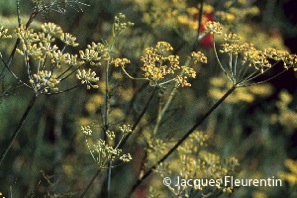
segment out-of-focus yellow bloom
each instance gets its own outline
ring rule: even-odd
[[[295,161],[291,159],[286,159],[285,162],[285,166],[290,170],[287,172],[281,172],[278,174],[281,179],[286,181],[292,186],[293,186],[297,185],[297,161]]]

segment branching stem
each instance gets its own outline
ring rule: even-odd
[[[218,107],[219,107],[222,102],[238,87],[235,85],[233,85],[224,95],[221,99],[216,102],[206,113],[199,118],[196,122],[186,133],[167,153],[156,163],[148,169],[148,171],[139,179],[137,181],[133,187],[132,188],[127,197],[131,197],[132,194],[137,187],[152,173],[154,169],[156,169],[158,165],[165,161],[184,141],[195,131],[198,126],[200,126],[203,121]]]

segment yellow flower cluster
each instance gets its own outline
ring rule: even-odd
[[[59,26],[53,23],[49,22],[50,23],[45,23],[41,25],[41,27],[44,33],[50,35],[57,37],[61,36],[63,33],[62,28]]]
[[[196,7],[190,7],[186,9],[184,13],[178,15],[177,20],[180,24],[187,25],[190,29],[197,30],[199,26],[198,19],[199,21],[198,15],[199,17],[199,10],[200,4]],[[203,8],[203,13],[209,14],[213,12],[214,8],[211,5],[207,4],[204,3]],[[205,25],[208,19],[203,14],[201,23]]]
[[[103,103],[104,102],[104,98],[102,94],[94,94],[96,95],[92,95],[89,99],[85,106],[87,111],[92,115],[96,113],[97,109],[100,108],[100,107]]]
[[[118,66],[122,67],[125,67],[125,65],[130,63],[130,60],[126,58],[114,58],[116,59],[112,59],[111,64],[114,64],[115,66],[116,67],[120,67]]]
[[[41,72],[40,70],[37,74],[33,74],[33,78],[30,81],[30,82],[36,93],[47,93],[49,90],[50,89],[54,91],[58,91],[59,90],[57,86],[60,82],[54,74],[53,76],[51,71],[43,70]]]
[[[80,60],[78,55],[65,52],[64,53],[66,46],[76,47],[78,44],[75,37],[68,33],[63,32],[61,27],[53,23],[45,23],[41,25],[41,31],[37,32],[30,28],[27,28],[23,25],[15,29],[15,33],[20,40],[20,44],[17,50],[25,59],[25,65],[27,68],[27,72],[29,79],[29,83],[28,87],[32,88],[37,93],[47,93],[51,90],[55,92],[59,90],[57,86],[58,84],[67,78],[77,70],[79,71],[76,76],[80,80],[82,84],[87,84],[88,89],[91,87],[98,88],[98,85],[91,84],[98,81],[99,79],[94,71],[88,70],[78,70],[78,68],[89,63],[92,65],[100,65],[100,61],[109,58],[109,55],[104,45],[99,43],[98,44],[92,43],[92,45],[88,45],[86,50],[80,50]],[[64,44],[63,49],[60,49],[56,43],[57,38]],[[61,66],[65,66],[64,72],[61,70]]]
[[[228,158],[223,160],[221,157],[213,153],[211,153],[206,149],[210,140],[208,136],[204,133],[200,131],[196,131],[177,149],[177,153],[169,160],[165,162],[158,167],[156,171],[163,177],[169,177],[175,179],[176,176],[186,179],[192,178],[207,179],[220,179],[227,175],[233,175],[238,165],[238,161],[233,157]],[[185,185],[177,186],[171,185],[167,187],[176,195],[179,195],[185,197],[190,197],[198,191],[202,193],[215,194],[219,192],[224,192],[227,190],[219,186],[208,187],[198,186],[191,186]],[[157,143],[156,139],[153,145],[150,146],[149,155],[159,155],[156,153],[161,153],[160,155],[162,156],[162,152],[167,149],[165,141],[159,140]],[[153,185],[154,188],[158,188],[159,186]]]
[[[290,54],[288,51],[284,50],[278,50],[273,48],[269,48],[265,50],[264,49],[264,53],[267,57],[276,61],[282,61],[284,64],[284,68],[287,69],[292,66],[295,71],[297,70],[296,66],[297,60],[297,55],[295,54]]]
[[[134,23],[130,22],[131,21],[126,22],[126,16],[124,14],[120,13],[119,14],[119,15],[114,18],[113,28],[112,32],[114,37],[115,37],[120,34],[122,30],[124,30],[128,27],[130,27],[134,25]]]
[[[84,134],[88,136],[92,135],[92,131],[90,127],[91,126],[81,126],[81,130]]]
[[[254,45],[250,43],[241,43],[239,36],[233,33],[229,33],[231,34],[226,34],[224,39],[226,42],[222,44],[222,49],[219,51],[222,53],[227,53],[231,59],[231,56],[237,57],[238,55],[242,56],[242,66],[245,65],[249,67],[253,67],[257,70],[263,73],[265,69],[269,68],[273,65],[270,60],[277,62],[283,60],[285,69],[291,67],[295,68],[297,61],[297,54],[291,54],[284,50],[278,50],[273,48],[269,48],[265,50],[260,50],[254,47]]]
[[[106,60],[110,58],[110,56],[108,52],[108,49],[101,43],[95,43],[93,41],[91,45],[87,45],[87,49],[83,50],[85,51],[81,50],[79,51],[80,55],[80,58],[85,61],[90,63],[91,65],[95,65],[100,66],[102,60]]]
[[[194,64],[197,64],[199,62],[203,63],[207,63],[207,58],[202,52],[198,51],[199,52],[192,52],[191,54],[191,58],[194,62]]]
[[[181,12],[185,12],[186,8],[186,0],[168,0],[164,1],[154,0],[134,0],[132,1],[136,3],[135,9],[137,9],[142,13],[143,13],[142,21],[152,26],[153,27],[160,27],[160,24],[162,27],[169,28],[175,28],[177,23],[177,18]]]
[[[280,178],[281,179],[287,181],[290,185],[291,186],[296,186],[297,184],[297,161],[295,161],[291,159],[287,159],[285,162],[285,166],[289,169],[289,172],[281,172],[278,174]]]
[[[174,74],[174,70],[180,69],[179,62],[179,57],[174,55],[166,55],[166,53],[172,50],[174,50],[173,49],[169,43],[165,42],[158,42],[155,48],[151,47],[145,49],[145,53],[141,58],[142,63],[143,61],[143,65],[141,68],[143,72],[144,70],[144,76],[156,82],[157,82],[161,79],[163,79],[166,75],[170,74]]]
[[[220,21],[225,22],[229,22],[229,23],[234,21],[236,18],[236,16],[232,13],[230,13],[222,11],[218,11],[215,13],[216,15],[220,20]]]
[[[145,54],[140,58],[143,63],[141,69],[144,73],[144,76],[150,80],[153,85],[162,85],[172,81],[178,82],[178,86],[184,87],[185,86],[192,86],[187,80],[187,78],[196,78],[196,73],[194,69],[189,67],[184,66],[180,66],[179,60],[179,56],[170,54],[173,48],[169,43],[163,41],[157,43],[155,47],[145,48]],[[207,63],[207,58],[203,53],[199,52],[192,52],[190,59],[192,59],[195,65],[198,62]],[[174,75],[178,70],[180,74]]]
[[[7,29],[2,26],[0,26],[0,39],[5,38],[3,39],[8,38],[12,38],[12,36],[11,35],[7,35],[8,29]]]
[[[121,126],[119,127],[121,128],[119,128],[122,133],[125,134],[133,132],[132,131],[131,126],[129,125],[125,125],[125,124]]]
[[[107,130],[105,134],[106,134],[107,139],[106,141],[101,139],[96,140],[94,144],[93,145],[89,145],[88,140],[93,137],[92,136],[92,132],[93,133],[90,126],[81,126],[81,131],[85,134],[86,140],[87,145],[91,155],[95,161],[100,167],[101,168],[106,168],[110,161],[114,161],[117,159],[121,160],[123,162],[128,162],[132,160],[132,157],[130,153],[128,153],[122,154],[122,150],[117,148],[117,147],[112,146],[111,142],[116,138],[116,135],[114,131]],[[122,130],[122,128],[127,128],[128,125],[124,125],[120,130]],[[89,142],[93,142],[93,138],[92,141]]]
[[[208,33],[215,34],[213,33],[217,34],[221,34],[223,29],[222,25],[220,23],[212,21],[208,21],[205,25],[205,32]]]
[[[276,104],[276,105],[278,109],[277,113],[273,114],[271,117],[271,121],[274,125],[277,122],[282,125],[283,129],[284,129],[283,132],[291,135],[296,130],[297,126],[297,113],[295,109],[296,107],[296,105],[292,107],[291,107],[293,104],[293,98],[291,94],[290,94],[286,91],[281,91],[279,95],[279,100]]]
[[[228,25],[238,24],[245,19],[250,16],[256,16],[260,13],[260,9],[256,6],[246,6],[247,2],[244,0],[236,1],[236,3],[232,0],[227,0],[224,4],[224,11],[220,10],[215,13],[215,15],[218,21],[222,22],[224,24],[230,24]]]
[[[60,37],[61,41],[67,45],[75,47],[79,45],[78,43],[75,43],[76,38],[71,35],[72,34],[66,33],[62,33]]]
[[[87,85],[87,89],[94,88],[98,88],[100,87],[96,84],[93,84],[99,81],[99,77],[96,77],[96,73],[95,71],[91,71],[91,70],[90,68],[87,72],[84,68],[83,70],[78,70],[76,76],[80,81],[81,79],[81,84],[85,84]]]

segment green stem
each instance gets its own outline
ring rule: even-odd
[[[9,68],[15,55],[17,48],[21,40],[18,38],[16,41],[16,42],[12,51],[8,60],[6,64],[7,66],[3,68],[0,74],[0,80],[5,77],[4,76],[7,68],[8,69]],[[31,24],[36,16],[40,11],[37,7],[34,7],[30,16],[30,17],[25,26],[26,28],[27,29]]]
[[[15,141],[23,126],[29,113],[31,110],[38,96],[34,92],[34,94],[31,99],[21,119],[20,120],[18,125],[13,134],[9,144],[8,146],[2,155],[0,162],[0,167],[1,165],[8,153]]]
[[[177,89],[176,85],[171,92],[169,98],[161,111],[158,116],[157,122],[154,128],[153,134],[157,134],[158,130],[159,130],[160,124],[162,119],[165,114],[165,113],[169,107],[176,93]]]
[[[101,171],[102,168],[98,168],[97,172],[96,173],[92,178],[83,192],[80,196],[80,198],[83,198],[93,183],[94,181]]]
[[[159,128],[162,120],[172,101],[176,93],[178,85],[178,81],[175,85],[175,86],[172,90],[168,99],[166,103],[159,114],[158,117],[156,125],[155,125],[153,134],[157,134]],[[189,60],[188,58],[185,64],[186,67],[189,66],[190,62],[190,58]],[[182,73],[179,75],[183,76],[184,74],[184,72],[180,72]]]
[[[148,108],[151,101],[152,101],[153,97],[154,96],[157,89],[157,87],[155,87],[143,110],[134,124],[131,129],[132,131],[133,132],[136,128],[140,122],[142,118],[146,112]],[[132,133],[130,133],[126,135],[123,139],[118,145],[117,148],[119,148],[123,147],[123,146],[126,142]]]
[[[237,87],[238,86],[234,85],[224,94],[220,100],[219,100],[199,119],[197,121],[186,133],[167,153],[156,163],[151,167],[148,170],[135,184],[132,188],[127,197],[131,197],[132,194],[137,187],[150,175],[157,166],[163,162],[180,146],[196,129],[214,110],[218,107]]]
[[[110,61],[108,60],[106,68],[105,81],[105,97],[104,118],[103,122],[104,128],[104,136],[109,127],[108,117],[109,111],[109,92],[108,86],[109,84],[109,73]],[[111,171],[112,166],[112,162],[111,160],[108,164],[108,169],[107,186],[107,198],[109,198],[110,191],[111,179],[111,175],[112,169]]]
[[[109,97],[109,92],[108,88],[109,78],[109,70],[110,62],[108,61],[107,63],[105,77],[105,95],[104,108],[104,112],[103,110],[104,114],[103,118],[104,134],[108,129],[109,125],[108,121],[109,107],[108,109]]]

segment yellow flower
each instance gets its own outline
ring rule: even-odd
[[[205,28],[206,32],[213,34],[213,33],[220,34],[222,33],[223,28],[221,24],[217,22],[212,21],[208,21],[205,25]]]

